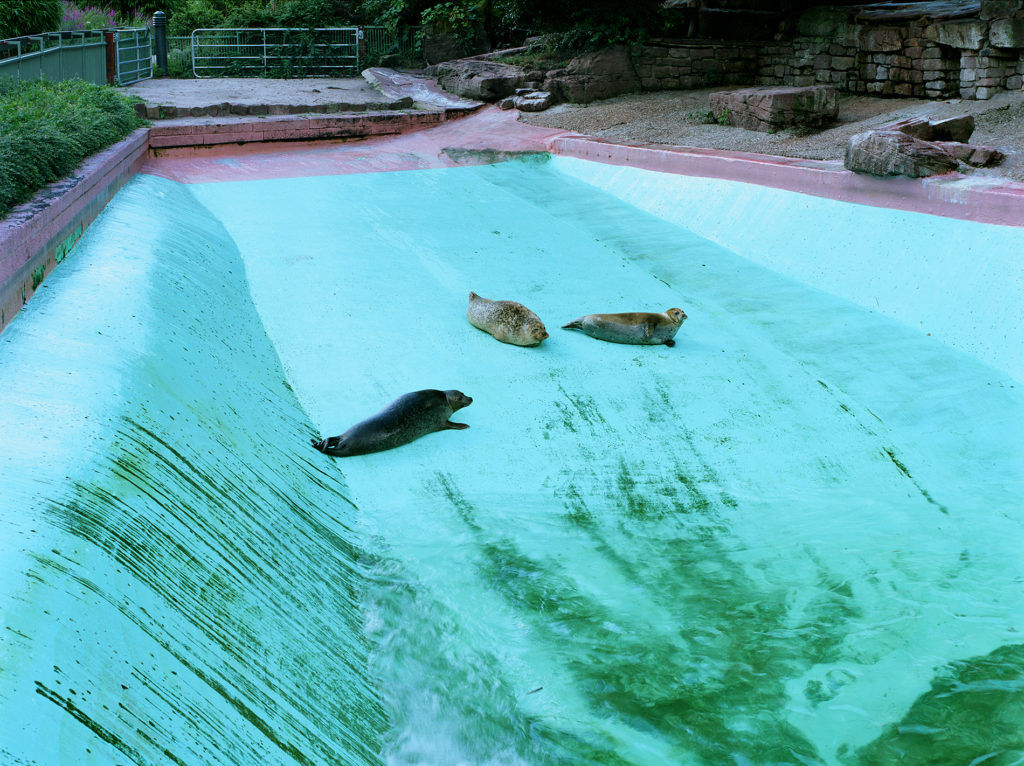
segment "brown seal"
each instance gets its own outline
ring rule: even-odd
[[[342,457],[361,455],[390,449],[406,444],[434,431],[469,428],[467,424],[449,422],[449,417],[456,411],[471,404],[473,400],[458,390],[441,391],[432,389],[408,393],[400,397],[376,414],[356,424],[340,435],[320,440],[311,439],[313,447],[329,456]]]
[[[577,329],[594,338],[616,343],[648,345],[665,345],[671,347],[675,345],[673,338],[687,317],[680,308],[671,308],[663,313],[653,313],[639,312],[608,314],[592,314],[584,316],[563,325],[563,329]]]
[[[535,313],[521,304],[513,301],[491,300],[482,297],[470,291],[467,318],[472,325],[490,334],[501,342],[522,346],[536,346],[549,336],[543,323]]]

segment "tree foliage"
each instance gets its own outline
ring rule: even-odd
[[[63,10],[60,0],[0,0],[0,39],[59,30]]]

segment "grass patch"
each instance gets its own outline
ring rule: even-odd
[[[0,77],[0,219],[5,218],[12,207],[28,199],[43,186],[69,175],[87,157],[123,138],[137,128],[148,123],[136,115],[131,103],[138,100],[122,96],[111,87],[78,80],[55,82],[44,80],[19,81]]]

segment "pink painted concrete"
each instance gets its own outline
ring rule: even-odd
[[[846,171],[840,161],[820,161],[697,148],[656,145],[624,145],[520,123],[514,110],[503,111],[491,106],[466,117],[433,128],[355,142],[274,146],[257,144],[231,148],[160,152],[160,156],[146,163],[144,171],[186,182],[309,176],[453,166],[474,161],[473,157],[456,157],[449,149],[485,152],[543,151],[609,164],[637,167],[667,173],[727,179],[856,203],[1004,225],[1024,226],[1024,185],[989,180],[980,181],[956,173],[927,179],[879,178]],[[315,138],[297,129],[289,134],[292,138]],[[263,140],[278,135],[265,130]],[[371,119],[388,119],[384,113]],[[204,138],[210,144],[222,139]],[[154,146],[161,145],[154,135]]]
[[[644,145],[620,145],[586,137],[563,136],[552,139],[550,150],[555,154],[610,164],[634,167],[666,173],[733,180],[849,202],[1002,225],[1024,226],[1024,185],[1001,181],[977,181],[957,173],[924,179],[882,178],[847,171],[839,161],[820,161],[697,148]]]
[[[564,131],[529,126],[517,121],[517,113],[490,107],[458,120],[449,120],[432,127],[425,118],[427,130],[414,130],[414,123],[405,124],[406,132],[396,136],[383,136],[354,141],[280,144],[252,143],[219,148],[190,146],[160,151],[143,165],[144,172],[188,183],[314,176],[445,167],[485,161],[494,152],[547,152],[553,137],[569,135]],[[390,124],[375,114],[364,127]],[[471,156],[475,151],[483,154],[478,157]]]
[[[53,249],[80,225],[85,229],[110,198],[137,170],[189,183],[327,175],[445,167],[484,162],[516,152],[546,152],[615,165],[631,166],[667,173],[727,179],[845,201],[1003,225],[1024,226],[1024,185],[971,178],[955,174],[921,180],[876,178],[847,172],[839,162],[825,162],[695,148],[618,144],[518,122],[518,112],[488,107],[464,118],[459,111],[300,117],[291,116],[167,122],[142,130],[84,162],[79,174],[52,185],[0,223],[0,303],[5,324],[21,306],[21,293],[31,294],[30,273],[42,266],[47,272],[55,265]]]
[[[307,117],[283,116],[262,118],[252,117],[209,118],[198,121],[166,121],[155,124],[150,132],[150,146],[155,149],[202,146],[230,143],[239,144],[326,138],[338,138],[363,137],[369,135],[394,134],[436,125],[446,118],[445,112],[383,112],[345,115]]]

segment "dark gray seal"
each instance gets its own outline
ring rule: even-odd
[[[614,343],[649,345],[665,345],[671,347],[676,344],[673,339],[687,316],[680,308],[670,308],[666,312],[658,313],[635,312],[611,314],[593,314],[584,316],[563,325],[563,329],[578,329],[591,337]]]
[[[536,346],[549,336],[543,323],[535,313],[516,301],[492,300],[481,297],[474,292],[470,292],[467,313],[467,318],[472,325],[490,334],[498,340],[510,344],[529,347]]]
[[[453,423],[448,420],[454,412],[472,403],[473,399],[456,390],[443,391],[430,389],[405,394],[374,415],[356,424],[340,435],[320,440],[311,439],[312,446],[321,452],[334,457],[343,457],[367,454],[391,449],[411,442],[427,434],[440,430],[469,428],[467,424]]]

